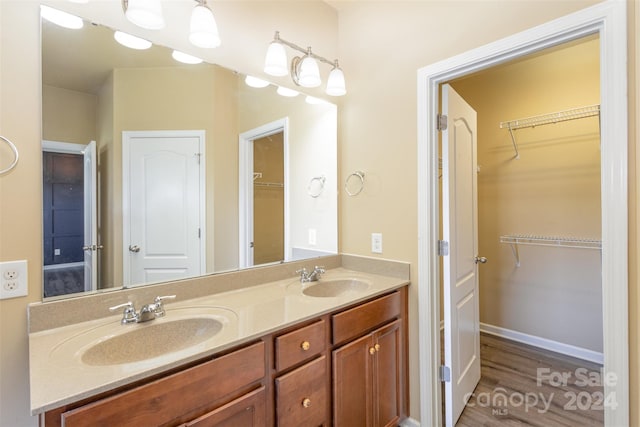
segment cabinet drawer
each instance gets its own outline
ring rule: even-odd
[[[184,425],[186,427],[235,427],[239,426],[248,427],[260,426],[262,427],[266,425],[266,394],[264,386],[254,391],[246,394],[228,404],[214,410]]]
[[[196,413],[198,409],[202,411],[227,395],[236,391],[263,378],[265,374],[265,358],[264,343],[260,342],[231,353],[113,396],[102,399],[62,414],[63,425],[67,427],[88,426],[140,426],[163,425],[190,413]]]
[[[322,356],[281,377],[275,379],[276,397],[276,411],[277,423],[278,427],[299,426],[318,426],[327,423],[328,405],[328,377],[326,356]]]
[[[338,344],[359,336],[386,322],[394,319],[400,316],[401,312],[401,297],[399,292],[395,292],[391,294],[337,314],[332,316],[332,323],[333,329],[332,336],[333,344]]]
[[[326,346],[326,328],[324,319],[312,324],[280,336],[275,339],[275,355],[276,371],[281,371],[313,357],[324,351]]]

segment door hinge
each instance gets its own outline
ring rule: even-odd
[[[201,158],[202,154],[200,153],[196,153],[195,155],[197,160],[197,164],[199,165],[201,161]]]
[[[447,120],[447,116],[442,114],[438,114],[437,117],[437,130],[439,131],[443,131],[447,129],[448,124]]]
[[[438,256],[445,256],[449,255],[449,249],[448,242],[443,240],[438,240],[438,246],[437,250],[438,252]]]
[[[439,371],[440,381],[443,382],[450,382],[451,380],[451,375],[450,368],[444,365],[441,365]]]
[[[198,228],[198,238],[201,238],[201,228]]]

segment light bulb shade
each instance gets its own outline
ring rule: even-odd
[[[189,39],[191,43],[198,47],[205,48],[213,48],[218,47],[221,43],[216,22],[212,11],[205,4],[199,4],[192,10],[190,25],[190,34]]]
[[[301,86],[311,88],[319,86],[321,83],[320,75],[317,61],[313,57],[306,55],[301,61],[297,67],[295,71],[297,75],[297,83]]]
[[[144,39],[119,31],[115,31],[114,38],[117,42],[126,47],[138,50],[144,50],[150,48],[152,45],[152,43]]]
[[[172,53],[172,57],[176,60],[183,63],[188,64],[199,64],[203,62],[203,60],[202,59],[185,53],[180,51],[174,50]]]
[[[327,83],[326,90],[326,94],[333,96],[342,96],[346,94],[346,90],[344,74],[340,68],[336,67],[330,72]]]
[[[161,29],[165,27],[165,23],[162,11],[162,6],[160,0],[129,0],[125,14],[128,20],[138,26],[147,29]]]
[[[79,17],[41,4],[41,16],[48,21],[65,28],[72,29],[79,29],[83,27],[83,20]]]
[[[280,42],[274,41],[269,45],[265,59],[264,72],[273,76],[284,76],[288,74],[288,68],[286,52],[284,47]]]

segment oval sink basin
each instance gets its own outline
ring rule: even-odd
[[[120,334],[97,343],[85,350],[81,357],[81,361],[87,365],[93,366],[114,365],[135,362],[148,359],[162,355],[166,353],[178,351],[200,343],[218,334],[222,329],[223,325],[220,321],[210,318],[199,318],[195,317],[161,323],[139,324],[136,329]]]
[[[49,358],[54,363],[63,367],[73,366],[94,368],[119,366],[128,370],[165,362],[174,358],[186,357],[208,349],[217,342],[222,342],[234,338],[238,332],[238,316],[234,311],[218,306],[203,306],[169,307],[164,317],[141,323],[122,325],[119,318],[89,327],[76,333],[61,341],[52,348]]]
[[[303,289],[302,294],[313,297],[337,297],[352,293],[363,292],[369,288],[369,284],[364,281],[356,279],[336,279],[334,280],[321,280],[314,284]]]

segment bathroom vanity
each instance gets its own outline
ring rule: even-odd
[[[30,333],[32,410],[41,416],[41,426],[143,425],[228,426],[385,426],[396,425],[408,415],[407,340],[407,301],[408,277],[392,277],[339,267],[327,270],[318,282],[303,283],[292,277],[243,289],[167,304],[165,317],[132,327],[142,330],[156,322],[172,335],[170,323],[186,327],[185,319],[204,317],[220,319],[222,329],[212,337],[204,335],[201,342],[176,349],[167,341],[168,353],[156,355],[151,344],[151,357],[139,356],[136,351],[110,349],[108,360],[95,355],[87,359],[90,350],[113,338],[112,333],[140,333],[120,323],[116,316]],[[204,334],[197,327],[190,335]],[[139,338],[128,343],[135,348]]]

